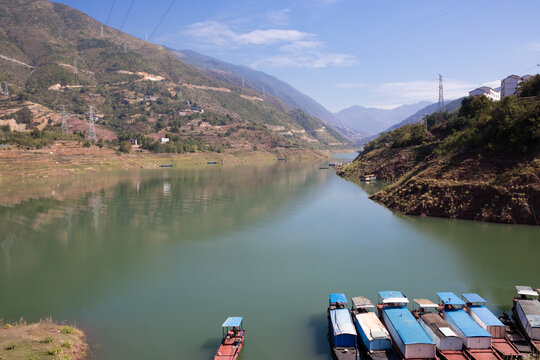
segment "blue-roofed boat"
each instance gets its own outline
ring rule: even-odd
[[[403,359],[436,359],[436,347],[434,342],[420,325],[413,315],[406,306],[409,301],[400,291],[381,291],[379,294],[379,302],[377,306],[382,320],[389,332],[393,340],[394,346]]]
[[[442,358],[448,360],[466,360],[470,359],[467,353],[463,351],[463,341],[459,336],[443,318],[438,312],[440,306],[427,299],[413,299],[417,306],[413,313],[418,320],[421,326],[436,344],[438,355]]]
[[[500,360],[501,358],[497,352],[492,349],[492,337],[487,330],[483,329],[479,324],[475,322],[469,314],[465,310],[466,303],[453,293],[449,292],[438,292],[437,294],[442,302],[443,312],[443,317],[451,326],[463,340],[464,345],[471,357],[477,360]]]
[[[468,311],[471,316],[480,326],[488,331],[492,336],[492,347],[504,357],[509,358],[514,358],[523,356],[518,350],[506,337],[506,326],[484,305],[488,302],[479,295],[475,293],[466,293],[461,295],[467,304]]]
[[[228,317],[222,325],[222,340],[220,345],[214,356],[214,360],[236,360],[243,345],[245,335],[245,331],[243,328],[243,317]]]
[[[540,303],[538,299],[538,292],[527,286],[515,286],[519,297],[513,298],[513,307],[514,319],[537,353],[540,353]]]
[[[360,360],[359,350],[357,344],[357,335],[355,327],[352,321],[350,312],[347,308],[348,302],[346,296],[343,294],[334,293],[329,296],[328,318],[329,322],[329,338],[334,356],[339,360]]]
[[[398,360],[399,358],[393,349],[392,342],[390,334],[374,312],[368,311],[375,307],[368,298],[359,296],[351,299],[351,311],[359,338],[358,343],[368,358],[374,360]]]

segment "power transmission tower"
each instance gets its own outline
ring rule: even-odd
[[[62,122],[61,127],[62,129],[62,133],[67,134],[68,132],[67,115],[65,109],[65,105],[62,105]]]
[[[5,96],[9,96],[9,90],[7,81],[5,81],[4,84],[4,94]]]
[[[124,44],[124,53],[127,53],[127,45],[125,41]]]
[[[77,74],[78,74],[77,64],[77,60],[75,58],[74,61],[74,73]]]
[[[149,30],[145,29],[145,39],[148,43],[148,31]]]
[[[97,138],[96,134],[95,129],[94,119],[93,106],[90,106],[89,109],[89,128],[87,136],[88,141],[89,140],[96,140]]]
[[[266,93],[265,90],[265,85],[263,85],[263,96],[264,98]]]
[[[245,87],[245,82],[243,78],[242,81],[242,87]]]
[[[443,92],[443,77],[440,73],[439,75],[439,92],[438,111],[439,113],[444,112],[445,112],[444,95]]]
[[[104,29],[102,23],[101,26],[101,37],[104,37]]]

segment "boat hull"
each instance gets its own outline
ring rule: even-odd
[[[222,341],[219,347],[214,356],[214,360],[236,360],[243,346],[244,341],[245,331],[240,329],[235,336],[226,336]]]

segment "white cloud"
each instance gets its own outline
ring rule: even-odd
[[[488,81],[481,84],[481,86],[487,86],[492,88],[495,89],[499,87],[501,87],[501,80],[495,80],[491,81]]]
[[[296,41],[290,44],[282,46],[280,49],[284,51],[291,52],[296,52],[304,50],[311,50],[316,49],[322,47],[323,43],[319,41],[315,40],[302,40],[300,41]]]
[[[295,42],[314,37],[314,35],[296,30],[276,29],[258,30],[242,33],[234,31],[226,24],[216,21],[202,21],[190,25],[181,33],[194,39],[200,43],[217,46],[246,45],[266,45],[280,43]]]
[[[365,87],[366,85],[367,84],[359,83],[338,83],[340,84],[336,84],[336,86],[337,88],[341,88],[348,89]]]
[[[291,10],[290,8],[286,8],[284,9],[272,11],[268,11],[265,16],[267,21],[273,24],[278,25],[285,25],[289,23],[290,14]]]
[[[524,47],[525,50],[530,51],[539,52],[540,50],[540,42],[533,42],[526,44]]]
[[[379,105],[365,106],[368,108],[373,108],[387,110],[391,110],[401,106],[403,106],[403,104],[390,104],[386,105]]]
[[[343,0],[311,0],[310,2],[309,0],[309,5],[313,7],[323,7],[330,6],[336,4]]]
[[[271,67],[311,68],[314,69],[332,66],[336,66],[340,67],[344,66],[348,66],[356,64],[356,60],[354,56],[338,53],[325,53],[313,52],[306,54],[286,54],[267,57],[255,61],[250,65],[254,68],[259,68],[264,66]]]

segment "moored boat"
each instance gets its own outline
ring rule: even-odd
[[[236,360],[242,348],[246,331],[243,328],[243,317],[228,317],[222,325],[222,340],[220,345],[214,356],[214,360]]]
[[[375,181],[376,179],[376,175],[374,174],[370,174],[363,176],[361,179],[361,181],[369,182],[371,181]]]
[[[437,292],[442,304],[443,317],[457,333],[462,339],[467,352],[473,359],[480,360],[498,360],[502,359],[498,353],[492,348],[492,338],[491,334],[472,319],[472,318],[464,309],[466,303],[453,293],[449,292]]]
[[[400,291],[381,291],[379,294],[379,302],[377,306],[382,320],[389,332],[393,341],[394,346],[403,359],[436,359],[436,348],[435,344],[411,313],[406,306],[410,302]]]
[[[529,356],[532,352],[532,347],[527,340],[515,323],[510,317],[507,312],[504,312],[502,316],[499,316],[499,319],[505,326],[506,337],[522,355]]]
[[[434,303],[427,299],[414,299],[415,304],[419,307],[413,311],[413,313],[422,327],[435,343],[437,348],[437,352],[441,358],[449,360],[465,360],[469,359],[468,354],[463,351],[463,341],[438,312],[439,305]]]
[[[519,298],[513,298],[513,311],[515,315],[514,318],[519,327],[523,330],[524,334],[532,345],[536,352],[540,353],[540,303],[538,299],[538,292],[527,286],[516,286],[516,288]]]
[[[329,296],[328,318],[329,322],[329,338],[334,356],[339,360],[360,360],[360,356],[357,344],[357,333],[351,318],[351,314],[347,308],[348,301],[344,294],[338,293],[334,293]]]
[[[492,346],[502,357],[512,358],[521,357],[521,354],[518,350],[506,337],[506,326],[484,305],[488,302],[479,295],[475,293],[466,293],[461,295],[466,302],[469,314],[478,324],[492,335]]]
[[[358,342],[368,357],[373,360],[395,360],[399,359],[392,346],[392,341],[389,333],[377,316],[374,312],[368,311],[375,307],[370,300],[364,297],[355,297],[351,299],[352,304],[351,311],[353,318],[359,337]]]

